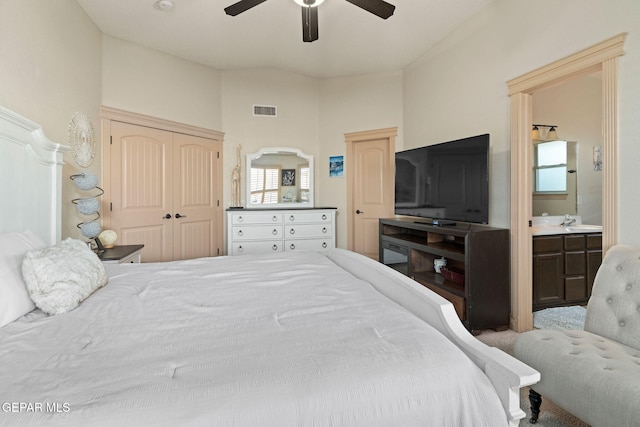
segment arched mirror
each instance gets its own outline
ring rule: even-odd
[[[246,203],[248,208],[295,207],[314,207],[314,185],[313,156],[304,153],[299,149],[284,147],[266,147],[255,153],[248,153],[246,157]]]

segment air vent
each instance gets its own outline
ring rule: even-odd
[[[253,105],[253,115],[255,116],[259,116],[276,117],[277,115],[277,107],[275,106],[261,105]]]

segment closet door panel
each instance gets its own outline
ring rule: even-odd
[[[173,136],[171,132],[135,125],[112,121],[111,130],[111,226],[119,235],[118,244],[145,244],[142,254],[142,262],[170,261],[173,256],[172,226],[173,210],[173,179],[172,156]]]
[[[218,254],[218,239],[217,230],[222,227],[219,217],[221,217],[217,190],[220,184],[220,173],[221,168],[219,156],[220,147],[219,141],[183,134],[175,134],[173,148],[174,201],[172,210],[176,213],[174,223],[174,259],[185,259],[214,256]]]

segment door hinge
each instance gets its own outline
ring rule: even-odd
[[[221,249],[217,248],[217,255],[220,255],[220,250]]]
[[[109,210],[112,211],[112,202],[110,202],[109,206]]]
[[[220,157],[220,153],[218,150],[217,155],[218,160]]]
[[[220,205],[220,204],[219,200],[216,201],[217,207],[221,206]]]
[[[110,136],[110,145],[114,144],[113,143],[113,138],[111,134]]]

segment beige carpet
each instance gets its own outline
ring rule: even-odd
[[[531,415],[530,406],[528,398],[529,388],[527,387],[521,389],[520,401],[521,399],[521,408],[527,413],[526,417],[519,422],[521,427],[531,426],[550,427],[588,427],[590,426],[557,406],[543,396],[543,400],[540,415],[537,424],[531,425],[528,421]],[[514,343],[518,334],[517,332],[510,330],[499,332],[490,330],[482,332],[477,338],[486,344],[500,349],[512,355]]]

